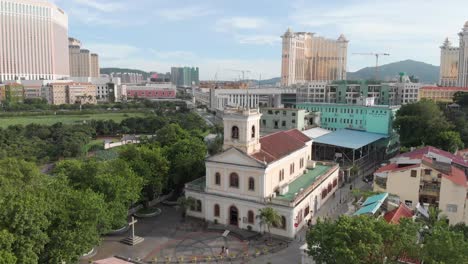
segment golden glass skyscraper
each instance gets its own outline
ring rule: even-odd
[[[282,36],[282,85],[287,86],[299,83],[304,83],[312,81],[325,81],[342,80],[346,79],[347,52],[348,40],[342,35],[336,40],[315,36],[314,33],[306,32],[294,32],[289,28],[286,33]]]
[[[55,5],[46,1],[40,0],[35,1],[31,0],[0,0],[0,80],[7,80],[24,79],[28,80],[51,79],[58,79],[69,76],[68,37],[68,17],[66,13]]]

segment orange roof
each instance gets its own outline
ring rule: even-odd
[[[449,91],[468,91],[468,87],[442,87],[428,86],[424,86],[426,87],[422,87],[419,89],[426,90],[432,90]]]
[[[451,166],[451,173],[448,175],[444,175],[443,177],[449,180],[458,185],[462,186],[467,187],[467,178],[464,171],[454,166]]]
[[[384,219],[389,223],[394,224],[398,224],[400,220],[400,218],[410,218],[414,215],[410,208],[408,208],[405,204],[401,203],[400,203],[399,207],[393,210],[388,212],[384,215]]]
[[[93,264],[132,264],[132,262],[129,262],[115,257],[111,257],[109,258],[103,259],[101,260],[93,261]]]
[[[394,163],[391,163],[387,165],[380,168],[374,173],[378,173],[392,171],[399,171],[399,170],[403,171],[409,169],[416,168],[420,166],[420,164],[417,164],[405,166],[399,167],[398,164]]]
[[[304,135],[300,131],[296,129],[290,130],[277,132],[260,138],[261,147],[260,151],[250,155],[254,158],[262,162],[264,161],[268,163],[275,161],[284,157],[304,147],[306,142],[310,141],[310,138]]]

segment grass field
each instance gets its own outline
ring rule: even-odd
[[[4,117],[0,117],[0,127],[5,128],[11,125],[27,125],[33,123],[44,125],[52,125],[59,122],[66,124],[78,124],[84,121],[89,120],[109,120],[111,119],[118,123],[127,118],[132,117],[141,117],[145,115],[144,113],[101,113],[97,114],[75,115],[55,115],[33,116]]]

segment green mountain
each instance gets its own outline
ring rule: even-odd
[[[117,68],[101,68],[100,71],[101,74],[109,74],[113,72],[130,73],[138,73],[142,74],[144,78],[148,78],[150,75],[150,73],[141,70],[135,69]]]
[[[414,75],[420,82],[425,83],[437,83],[439,79],[439,66],[435,66],[430,64],[412,60],[407,60],[403,61],[397,62],[382,65],[378,67],[380,79],[387,81],[392,79],[396,77],[401,72],[405,72],[408,76]],[[347,78],[349,80],[374,79],[375,73],[375,67],[367,67],[362,69],[355,72],[347,72]]]

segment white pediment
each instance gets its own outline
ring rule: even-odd
[[[253,158],[241,151],[235,148],[229,148],[223,152],[214,156],[212,156],[206,159],[207,162],[223,163],[227,164],[231,164],[243,166],[246,166],[262,168],[266,167],[266,165]]]

